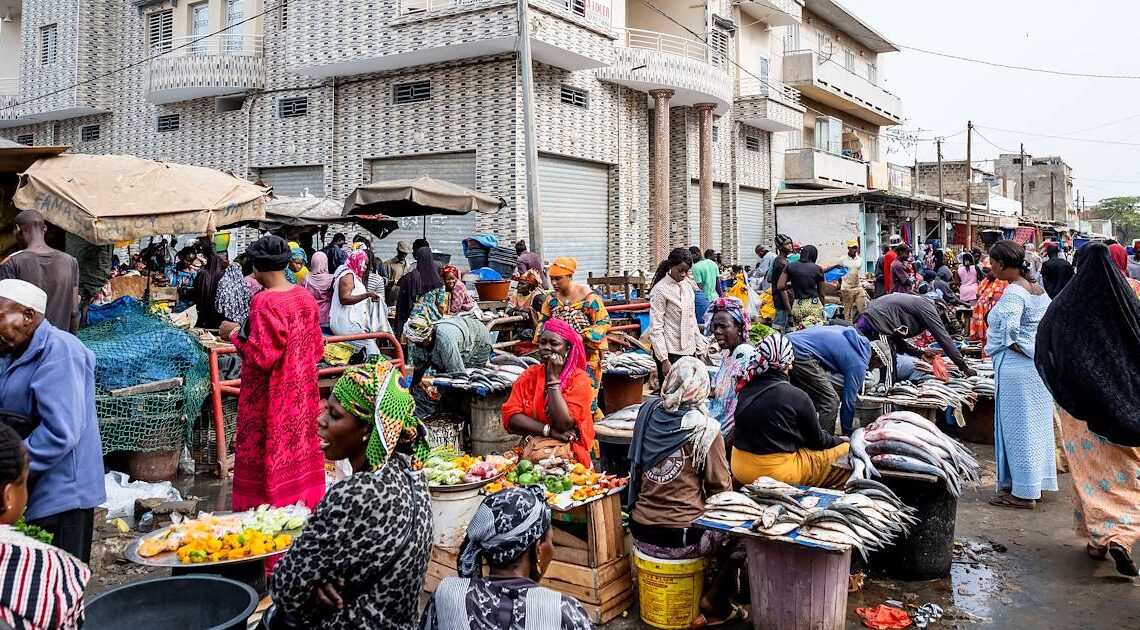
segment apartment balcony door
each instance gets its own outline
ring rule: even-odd
[[[209,33],[209,7],[207,1],[190,6],[190,34],[192,43],[191,52],[195,55],[206,55],[208,43],[204,39]]]
[[[225,23],[228,28],[225,32],[226,36],[223,38],[226,42],[225,50],[227,54],[235,55],[243,53],[244,38],[242,36],[245,24],[237,25],[245,19],[244,12],[244,0],[226,0],[226,8]]]

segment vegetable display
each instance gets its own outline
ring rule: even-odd
[[[554,456],[540,460],[537,464],[522,459],[502,480],[491,483],[484,487],[484,493],[492,494],[507,488],[521,486],[542,486],[545,490],[547,501],[552,505],[563,507],[573,503],[585,501],[626,485],[626,479],[588,469],[583,465],[558,456]]]
[[[303,504],[272,509],[266,504],[252,511],[228,515],[202,514],[198,517],[175,523],[156,535],[143,539],[138,546],[138,556],[150,558],[166,552],[173,552],[180,562],[187,564],[245,559],[283,551],[291,545],[293,537],[289,532],[295,532],[303,527],[311,513]]]
[[[448,449],[437,449],[426,459],[423,471],[429,486],[449,486],[487,481],[495,478],[514,465],[514,460],[500,455],[492,455],[476,457],[464,454],[458,454]]]

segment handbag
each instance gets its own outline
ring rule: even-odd
[[[577,461],[575,457],[569,443],[548,437],[529,436],[524,442],[521,457],[535,464],[554,455],[570,461]]]

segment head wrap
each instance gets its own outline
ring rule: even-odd
[[[323,251],[318,251],[313,254],[310,266],[309,265],[310,272],[309,276],[310,278],[315,275],[329,274],[328,257]]]
[[[792,239],[788,236],[784,234],[777,234],[774,240],[776,247],[779,248],[786,244],[792,243]]]
[[[521,274],[515,276],[511,278],[517,282],[526,282],[535,286],[541,286],[543,281],[539,272],[535,269],[528,269]]]
[[[429,246],[423,246],[415,250],[413,255],[416,262],[416,266],[414,272],[419,279],[418,295],[411,296],[414,301],[421,295],[433,289],[438,288],[443,286],[442,278],[436,265],[433,253]]]
[[[256,270],[263,271],[281,271],[285,269],[292,257],[292,253],[283,238],[270,234],[262,237],[248,246],[245,254]]]
[[[584,369],[586,365],[585,352],[582,337],[571,325],[559,319],[551,318],[543,324],[543,332],[551,332],[565,339],[571,346],[560,377],[560,384],[565,388],[575,368]]]
[[[756,350],[745,369],[747,381],[772,369],[782,371],[790,367],[794,360],[793,347],[783,334],[773,333],[759,342],[756,346]]]
[[[448,264],[439,269],[441,277],[450,274],[454,276],[457,280],[461,279],[461,274],[459,270],[456,266]]]
[[[47,294],[40,288],[28,282],[17,279],[5,279],[0,281],[0,297],[4,298],[36,311],[42,315],[46,310]]]
[[[480,577],[484,557],[493,568],[511,566],[520,560],[524,554],[542,539],[551,526],[551,513],[540,486],[530,486],[507,489],[486,497],[476,510],[467,527],[466,535],[460,547],[457,570],[460,577]]]
[[[292,246],[290,250],[291,254],[291,259],[295,260],[300,259],[304,264],[308,265],[308,258],[306,253],[304,249],[299,246]]]
[[[938,269],[937,273],[937,277],[949,283],[952,279],[952,273],[948,267],[943,266]]]
[[[229,243],[230,245],[231,236],[229,232],[223,233],[216,233],[214,237],[214,251],[219,253],[228,251]]]
[[[427,439],[427,431],[423,424],[414,416],[415,402],[400,379],[401,373],[391,362],[382,360],[349,369],[343,374],[333,387],[333,393],[341,405],[358,419],[373,427],[366,448],[366,455],[369,466],[375,469],[381,467],[389,460],[399,444],[411,444],[413,453],[413,464],[417,469],[427,457],[430,449]]]
[[[701,404],[707,399],[710,388],[710,380],[708,371],[702,362],[692,357],[683,357],[673,364],[671,369],[665,378],[661,387],[662,408],[671,411],[676,411],[683,406],[692,407]]]
[[[1109,252],[1112,260],[1116,267],[1127,276],[1127,259],[1128,257],[1126,248],[1117,242],[1109,246]]]
[[[364,274],[369,258],[366,249],[356,249],[351,251],[347,255],[346,261],[344,264],[346,268],[363,281]]]
[[[554,259],[549,268],[548,272],[550,276],[573,276],[576,271],[578,264],[575,258],[567,257],[559,257]]]
[[[715,300],[710,306],[707,312],[705,335],[712,335],[712,322],[715,314],[721,312],[725,312],[729,314],[738,325],[746,332],[749,328],[749,319],[745,311],[745,307],[740,299],[735,297],[722,297]]]
[[[416,316],[410,318],[405,324],[403,332],[408,342],[416,344],[423,343],[429,336],[432,328],[432,324],[426,317],[420,316]]]

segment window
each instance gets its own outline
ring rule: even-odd
[[[792,24],[787,27],[784,40],[785,52],[795,51],[800,49],[800,33],[799,24]]]
[[[58,60],[58,30],[56,24],[50,24],[40,28],[40,62],[42,65],[53,64]]]
[[[815,148],[821,150],[837,154],[842,154],[842,121],[833,117],[820,116],[815,118]]]
[[[243,51],[244,38],[242,33],[243,25],[238,24],[244,19],[244,0],[226,0],[226,6],[225,25],[228,29],[224,35],[226,43],[225,49],[227,53],[232,55],[241,54],[249,54],[253,51]]]
[[[204,39],[209,33],[209,10],[208,3],[203,2],[190,6],[190,25],[189,34],[193,43],[191,47],[191,53],[195,55],[206,55],[207,43]]]
[[[278,118],[302,117],[307,115],[308,105],[308,97],[291,97],[289,98],[282,98],[277,101],[278,108]]]
[[[180,114],[165,114],[157,116],[156,121],[156,130],[159,132],[177,131],[180,126]]]
[[[30,146],[34,146],[34,138],[33,134],[21,134],[16,136],[15,141],[19,144]]]
[[[403,104],[428,101],[431,97],[431,86],[430,81],[426,80],[404,83],[394,84],[392,90],[392,98],[393,104]]]
[[[588,109],[589,98],[588,100],[588,92],[578,88],[562,85],[560,96],[561,103]]]
[[[760,152],[760,141],[758,137],[754,136],[746,136],[745,141],[745,146],[746,150],[756,152]]]
[[[280,6],[279,13],[279,30],[286,30],[288,27],[288,6],[287,2],[282,2]]]
[[[844,48],[844,67],[850,72],[855,72],[855,52],[848,48]]]
[[[1032,180],[1028,182],[1028,186],[1029,190],[1034,190],[1036,186],[1036,182]]]
[[[870,161],[880,161],[880,152],[879,137],[872,134],[869,138],[867,145],[867,155],[863,157]]]
[[[156,54],[170,51],[172,47],[173,29],[173,10],[167,10],[149,14],[147,18],[148,24],[148,47],[152,54]]]
[[[876,64],[868,62],[867,65],[867,77],[868,81],[872,84],[877,85],[877,68]]]
[[[719,127],[713,125],[712,130],[712,142],[715,143],[719,142]]]
[[[730,57],[730,51],[729,36],[726,32],[718,30],[709,31],[708,44],[711,49],[713,64],[722,68],[727,65],[727,61]]]
[[[817,49],[821,56],[830,56],[831,52],[830,39],[826,33],[822,32],[817,32]]]
[[[760,88],[762,94],[768,94],[770,67],[770,63],[769,59],[761,56],[759,66],[759,77],[761,84]]]
[[[85,125],[80,127],[80,142],[90,142],[99,141],[101,133],[100,125],[96,124],[94,125]]]

